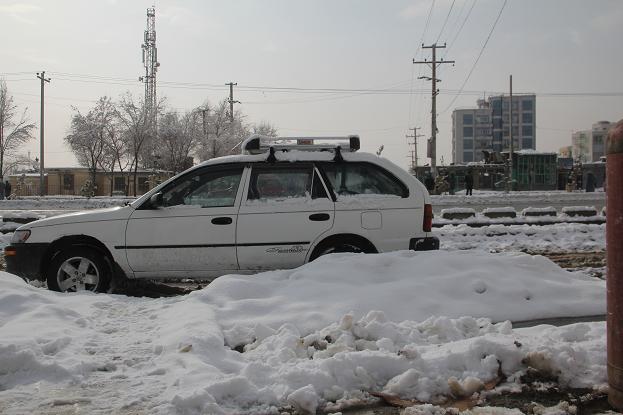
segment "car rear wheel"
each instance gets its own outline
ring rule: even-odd
[[[354,243],[349,243],[341,243],[326,247],[320,251],[318,256],[328,255],[334,253],[361,253],[365,252],[364,248],[359,246]]]
[[[378,251],[373,244],[366,239],[357,235],[346,234],[342,235],[336,235],[326,239],[317,245],[310,256],[309,261],[313,261],[320,256],[335,253],[377,253]]]
[[[48,288],[55,291],[66,292],[91,291],[94,292],[105,292],[108,288],[110,281],[110,268],[105,258],[97,251],[89,248],[81,247],[71,247],[57,254],[53,259],[47,271],[47,280]]]

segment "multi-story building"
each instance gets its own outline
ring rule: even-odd
[[[452,115],[453,123],[453,137],[452,144],[453,162],[456,164],[482,161],[484,158],[482,151],[491,149],[492,145],[492,110],[484,100],[478,100],[479,108],[458,109],[454,111]]]
[[[591,130],[586,130],[574,132],[572,135],[572,154],[574,159],[584,163],[587,162],[595,162],[600,161],[601,157],[605,156],[605,147],[606,137],[609,130],[613,125],[613,123],[606,121],[600,121],[593,124]]]
[[[452,113],[453,127],[452,146],[453,162],[457,164],[482,161],[484,157],[483,150],[501,152],[510,150],[510,96],[493,96],[487,99],[478,100],[478,108],[458,109]],[[512,115],[514,150],[536,149],[536,96],[532,94],[522,94],[513,96],[513,102]]]

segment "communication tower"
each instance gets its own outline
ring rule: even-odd
[[[145,105],[151,108],[156,108],[156,74],[160,64],[157,59],[156,35],[155,26],[155,6],[152,7],[147,9],[147,27],[144,33],[144,42],[141,46],[142,50],[142,58],[145,69],[145,75],[140,77],[139,80],[145,84]]]

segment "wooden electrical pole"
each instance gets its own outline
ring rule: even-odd
[[[230,121],[233,122],[234,120],[234,109],[233,107],[235,103],[240,103],[240,101],[234,100],[233,93],[233,86],[237,85],[237,83],[229,82],[229,83],[224,84],[229,86],[230,88],[230,95],[228,101],[230,105]]]
[[[44,100],[45,82],[49,83],[51,79],[49,78],[45,78],[45,71],[36,74],[37,78],[41,80],[40,103],[40,196],[44,196],[46,192],[45,191],[44,168],[44,129]]]
[[[442,64],[454,64],[456,61],[447,61],[443,59],[437,60],[436,57],[436,50],[439,48],[446,48],[446,44],[441,45],[433,44],[428,46],[422,45],[422,49],[432,49],[432,60],[417,61],[413,59],[413,64],[426,64],[430,66],[432,71],[432,77],[420,77],[417,79],[424,79],[432,81],[432,98],[431,121],[431,136],[428,148],[427,155],[431,160],[431,168],[433,176],[436,177],[436,146],[437,126],[436,119],[437,115],[436,110],[436,97],[439,91],[436,86],[436,83],[441,80],[436,77],[437,67]]]
[[[422,127],[415,127],[413,128],[409,128],[409,130],[413,131],[413,135],[408,135],[404,136],[408,139],[413,137],[413,142],[408,141],[408,145],[413,146],[413,150],[410,151],[411,159],[411,168],[414,169],[418,164],[417,142],[417,138],[425,136],[422,134],[417,134],[417,130],[418,130]]]

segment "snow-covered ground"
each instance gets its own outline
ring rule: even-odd
[[[597,206],[600,210],[605,202],[605,193],[599,189],[595,193],[555,191],[529,191],[505,193],[501,191],[483,191],[475,190],[472,196],[467,196],[458,191],[455,195],[432,195],[431,199],[435,212],[444,207],[473,205],[480,206],[515,206],[520,210],[529,205],[536,207],[550,205],[565,206],[584,205]],[[0,200],[0,211],[9,210],[74,210],[121,206],[128,202],[132,202],[136,198],[130,197],[99,197],[87,198],[79,196],[34,196],[30,197],[21,197],[15,200]]]
[[[446,397],[469,396],[502,373],[514,385],[529,366],[555,377],[563,387],[603,388],[606,382],[605,323],[584,323],[561,327],[544,326],[513,330],[509,320],[523,320],[536,317],[601,314],[605,313],[605,282],[564,271],[543,257],[509,253],[463,252],[400,252],[375,255],[340,254],[328,256],[294,270],[268,272],[252,276],[225,276],[201,290],[180,298],[152,299],[83,293],[61,294],[32,287],[10,274],[0,273],[0,413],[152,413],[171,414],[275,413],[293,408],[303,413],[339,410],[370,398],[367,392],[383,392],[426,402],[438,402]]]
[[[577,252],[582,251],[605,250],[605,224],[559,223],[558,224],[537,226],[529,225],[492,225],[475,228],[464,224],[456,226],[448,225],[433,229],[433,233],[440,239],[440,248],[444,250],[472,250],[499,251],[528,251],[532,252],[571,251]]]
[[[468,396],[502,374],[511,390],[529,366],[557,379],[560,386],[606,389],[605,323],[581,323],[563,327],[541,326],[516,330],[508,320],[605,314],[605,283],[584,273],[564,271],[544,257],[521,254],[516,251],[541,252],[605,251],[605,224],[559,223],[541,226],[527,225],[445,226],[432,230],[441,240],[440,252],[400,252],[376,255],[332,255],[294,270],[268,272],[252,276],[231,275],[220,278],[205,288],[183,297],[151,299],[99,294],[59,294],[30,286],[10,274],[0,273],[0,414],[139,413],[220,414],[224,413],[335,412],[372,399],[368,392],[382,392],[428,403]],[[587,205],[600,207],[604,193],[529,192],[509,194],[477,191],[473,196],[433,196],[434,208],[473,207],[479,212],[488,206],[513,206],[519,213],[524,207],[555,205],[559,213],[564,206]],[[67,211],[122,205],[130,199],[118,198],[35,197],[21,200],[0,202],[0,214],[7,217],[48,216]],[[404,414],[435,414],[438,407],[417,406]],[[0,236],[0,248],[9,243],[11,232]]]
[[[518,202],[529,202],[537,204],[550,202],[554,203],[582,201],[604,201],[606,196],[602,189],[597,189],[597,191],[588,193],[581,191],[572,192],[560,191],[533,191],[511,192],[507,193],[500,191],[474,190],[472,195],[468,196],[464,194],[464,191],[457,191],[455,195],[443,194],[445,195],[432,195],[431,198],[434,206],[463,205],[488,203],[497,205],[501,204],[506,205],[513,205]]]
[[[95,197],[89,198],[78,196],[32,196],[28,197],[20,197],[17,199],[9,200],[5,199],[0,201],[0,210],[74,210],[103,208],[117,206],[121,206],[136,199],[132,197]]]

